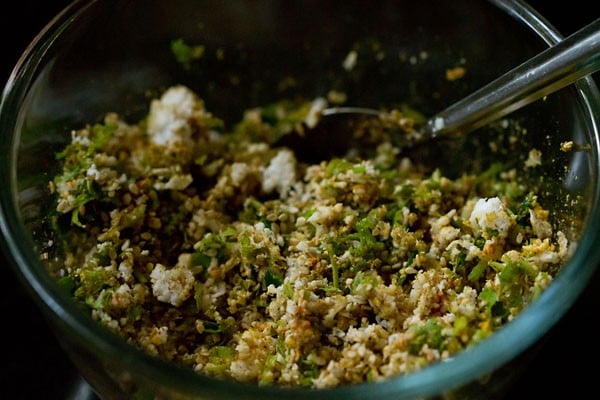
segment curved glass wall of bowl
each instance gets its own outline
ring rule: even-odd
[[[80,67],[82,60],[87,60],[84,54],[80,51],[58,52],[55,63],[51,64],[46,63],[44,58],[40,59],[35,57],[34,64],[48,74],[39,74],[31,72],[30,69],[25,69],[25,73],[18,76],[32,78],[28,81],[33,89],[29,92],[23,93],[25,85],[19,84],[17,88],[16,94],[10,93],[9,99],[14,100],[15,107],[19,105],[18,112],[12,112],[6,113],[7,126],[12,127],[16,125],[15,131],[22,132],[20,139],[15,141],[21,144],[24,150],[18,153],[20,170],[15,166],[16,162],[14,158],[9,160],[11,164],[3,159],[4,167],[0,169],[6,171],[2,175],[19,177],[21,180],[13,185],[23,191],[19,191],[20,210],[27,211],[21,214],[26,217],[26,224],[33,220],[33,224],[38,221],[34,218],[43,217],[44,205],[44,198],[40,197],[43,191],[38,189],[40,184],[45,184],[46,174],[48,170],[48,165],[53,166],[54,159],[50,159],[48,164],[39,161],[39,155],[48,155],[47,148],[48,144],[53,145],[59,142],[63,137],[53,131],[49,133],[48,126],[44,124],[43,128],[35,131],[32,129],[42,125],[37,123],[40,116],[43,117],[49,116],[50,121],[56,123],[61,134],[69,131],[63,132],[63,128],[70,127],[58,117],[66,117],[77,118],[76,122],[79,121],[87,121],[89,116],[95,116],[99,109],[103,109],[108,104],[111,108],[118,109],[125,108],[124,102],[132,105],[138,102],[132,101],[132,97],[145,90],[150,86],[160,86],[168,82],[167,78],[172,76],[171,71],[161,67],[160,62],[169,58],[165,57],[157,57],[158,46],[152,46],[150,56],[148,58],[152,60],[151,64],[134,64],[131,57],[132,49],[142,49],[142,46],[132,46],[130,39],[138,36],[134,35],[124,35],[121,29],[112,29],[108,32],[116,32],[117,39],[119,44],[124,43],[123,47],[128,51],[123,54],[119,54],[118,62],[115,61],[110,52],[97,52],[94,47],[93,55],[99,54],[99,57],[91,57],[90,64],[95,68],[88,70],[81,70]],[[201,394],[201,398],[211,398],[215,392],[214,398],[222,399],[230,396],[235,397],[234,392],[246,398],[262,398],[267,397],[271,394],[278,394],[277,389],[263,387],[257,388],[240,386],[235,382],[227,382],[222,385],[209,379],[205,380],[201,377],[199,378],[195,375],[189,375],[170,374],[174,371],[169,365],[165,366],[161,365],[157,367],[153,364],[149,364],[146,359],[131,349],[124,347],[124,343],[109,341],[106,337],[102,335],[103,332],[96,331],[94,326],[81,324],[75,324],[74,327],[68,326],[65,321],[72,321],[81,322],[80,315],[73,310],[72,304],[62,297],[56,295],[55,287],[51,285],[47,280],[39,279],[34,282],[39,296],[43,295],[42,300],[52,304],[55,308],[51,310],[54,314],[48,313],[49,318],[58,328],[57,330],[60,337],[64,338],[65,348],[69,354],[78,360],[84,360],[76,365],[81,366],[82,374],[99,393],[106,398],[115,398],[105,394],[108,390],[104,390],[106,383],[102,378],[109,376],[114,377],[126,376],[128,384],[133,382],[136,386],[143,387],[157,387],[157,391],[154,395],[164,394],[168,392],[178,392],[171,396],[163,396],[166,398],[182,398],[184,393],[189,395],[190,393]],[[332,396],[327,397],[331,392],[294,391],[298,398],[329,398],[333,397],[356,398],[364,398],[369,393],[376,393],[375,397],[380,398],[406,398],[412,393],[418,394],[420,399],[427,395],[444,389],[449,382],[452,386],[461,385],[482,371],[489,371],[495,364],[498,360],[505,361],[515,354],[515,349],[520,351],[539,335],[539,326],[546,327],[553,320],[541,319],[538,316],[540,315],[539,311],[543,311],[542,316],[551,314],[554,319],[561,315],[561,311],[569,304],[572,297],[572,290],[576,290],[584,280],[581,278],[584,272],[590,269],[586,264],[576,262],[567,269],[568,275],[564,276],[565,279],[557,279],[557,286],[553,287],[550,296],[543,297],[544,302],[539,305],[535,304],[531,312],[524,316],[528,319],[517,320],[515,325],[510,327],[508,332],[516,330],[517,336],[517,340],[506,343],[502,339],[507,339],[507,335],[499,338],[501,339],[493,338],[489,345],[484,343],[483,352],[478,351],[473,353],[462,354],[458,362],[454,360],[450,363],[444,363],[432,367],[432,369],[406,378],[402,377],[397,380],[382,383],[382,385],[373,387],[368,385],[366,388],[344,388],[339,391],[332,392]],[[557,96],[553,96],[548,102],[539,102],[533,106],[548,106],[553,111],[556,109],[564,112],[565,118],[559,118],[555,121],[549,121],[549,118],[537,118],[537,114],[532,116],[528,115],[525,121],[532,134],[533,138],[532,142],[537,145],[537,139],[546,137],[556,133],[556,135],[552,136],[553,142],[546,141],[539,143],[540,147],[543,146],[542,150],[548,150],[548,160],[558,160],[557,164],[549,165],[553,168],[548,175],[552,174],[552,180],[558,175],[562,179],[564,169],[562,168],[563,162],[566,163],[581,157],[581,168],[576,168],[575,173],[579,189],[573,190],[578,192],[583,191],[589,187],[595,185],[595,178],[597,169],[596,162],[593,158],[598,153],[591,153],[579,152],[575,154],[568,154],[561,158],[557,157],[552,157],[552,151],[558,153],[558,146],[551,146],[565,139],[573,139],[573,135],[582,134],[584,139],[581,142],[588,143],[586,140],[590,136],[597,134],[597,129],[586,129],[588,121],[591,125],[595,120],[594,113],[586,111],[582,112],[584,118],[577,118],[576,110],[572,110],[579,105],[579,103],[568,101],[565,108],[561,102],[559,107],[554,100],[557,98],[562,98],[562,93],[557,93]],[[518,43],[519,45],[515,51],[500,51],[501,46],[477,46],[477,44],[488,43],[487,38],[481,38],[473,34],[473,29],[468,29],[468,32],[458,34],[451,36],[452,42],[457,44],[458,52],[460,56],[453,57],[452,60],[461,59],[464,55],[463,50],[466,48],[477,49],[467,53],[465,57],[472,63],[468,65],[478,66],[472,70],[474,72],[481,71],[483,75],[469,75],[475,77],[473,86],[468,82],[458,88],[466,90],[470,88],[480,87],[477,82],[484,83],[487,79],[505,71],[512,65],[517,65],[517,63],[513,63],[509,60],[526,59],[520,55],[529,54],[530,49],[534,46],[523,49],[519,46],[528,42],[525,40],[514,39],[522,37],[517,34],[522,33],[520,29],[516,29],[512,25],[505,29],[500,29],[497,33],[498,39],[503,38],[506,31],[511,34],[506,36],[506,42],[510,44]],[[152,15],[156,15],[156,19],[150,19],[142,17],[134,18],[123,18],[123,13],[115,13],[112,7],[100,2],[91,2],[99,7],[104,7],[106,19],[98,18],[95,14],[93,18],[84,18],[85,22],[96,24],[89,32],[101,32],[97,35],[102,37],[101,43],[103,49],[110,49],[109,42],[106,37],[108,34],[98,27],[105,21],[122,21],[126,22],[125,26],[129,28],[134,24],[135,20],[142,21],[144,26],[151,26],[154,33],[159,31],[154,27],[162,27],[166,22],[171,20],[166,15],[164,7],[154,11]],[[15,255],[14,258],[20,261],[23,260],[29,261],[19,266],[27,276],[32,276],[45,278],[47,276],[41,274],[46,271],[42,271],[35,262],[35,255],[27,246],[29,242],[25,240],[26,236],[18,232],[19,234],[14,241],[11,235],[11,249]],[[404,88],[395,87],[389,90],[389,95],[379,103],[376,102],[380,93],[372,94],[375,91],[363,90],[357,90],[359,95],[354,94],[354,96],[349,104],[365,104],[369,105],[382,104],[389,104],[389,99],[403,99]],[[211,81],[198,79],[201,84],[206,83],[207,86],[195,85],[204,88],[203,93],[209,95],[211,100],[211,105],[216,103],[222,106],[221,111],[235,108],[228,103],[232,100],[233,96],[223,96],[223,86],[216,85],[210,86]],[[444,75],[439,73],[439,68],[436,67],[433,74],[425,75],[428,71],[425,65],[418,64],[420,68],[415,68],[415,71],[419,73],[417,77],[419,83],[424,82],[423,86],[416,87],[419,93],[433,93],[437,87],[431,82],[440,83],[430,79],[432,75],[437,76],[437,79],[445,83]],[[429,54],[433,57],[428,59],[428,63],[438,59],[433,58],[436,54],[435,50],[440,48],[433,46],[437,43],[427,43],[428,47],[420,41],[422,38],[409,37],[405,43],[408,46],[418,43],[418,49],[414,51],[413,47],[407,47],[406,54],[421,54],[416,51],[424,47],[431,50]],[[286,68],[266,68],[265,63],[268,67],[269,58],[265,62],[265,57],[261,57],[258,66],[255,71],[259,71],[261,77],[265,75],[277,77],[276,72],[281,71],[287,73]],[[73,20],[80,23],[72,26],[72,31],[77,33],[75,40],[71,37],[69,41],[75,41],[79,45],[78,38],[85,37],[85,41],[81,40],[83,44],[75,50],[87,49],[90,42],[90,35],[84,36],[79,34],[82,30],[81,25],[82,18]],[[172,6],[172,4],[165,8],[170,12],[177,12],[177,18],[171,18],[177,21],[176,27],[182,27],[186,25],[184,21],[189,20],[193,20],[195,26],[200,17],[192,19],[188,18],[183,18],[187,13],[180,12],[184,15],[179,15],[181,8]],[[438,110],[444,108],[445,104],[450,104],[455,101],[445,101],[447,95],[443,91],[441,99],[436,98],[434,103],[425,110],[431,111],[426,114],[431,115]],[[217,11],[221,10],[217,3],[193,2],[195,8],[208,3],[214,9],[209,13],[203,11],[198,14],[207,18],[209,23],[212,21],[208,16],[212,17],[216,15],[222,15]],[[450,15],[450,11],[461,8],[454,4],[446,10],[447,5],[440,3],[436,5],[436,11],[445,16],[450,22],[457,19],[451,17],[455,14]],[[309,72],[307,81],[313,82],[316,74],[310,69],[311,64],[300,58],[302,61],[299,70]],[[383,74],[385,67],[379,71],[373,71],[377,68],[365,69],[364,76],[370,78],[374,76],[373,72],[381,72],[381,81],[391,76],[398,76],[397,73],[387,75]],[[473,2],[469,4],[468,15],[481,16],[477,12],[478,8],[483,6],[488,2]],[[295,21],[307,13],[288,12],[290,8],[293,12],[295,6],[286,5],[286,14]],[[338,68],[340,57],[347,53],[347,46],[341,46],[340,54],[336,53],[332,59],[336,62],[331,64]],[[12,232],[12,228],[22,221],[14,222],[15,218],[9,218],[6,225],[2,219],[3,225],[7,226],[7,231]],[[586,242],[593,243],[597,237],[593,229],[586,232]],[[501,19],[499,18],[492,18],[488,19],[479,17],[475,20],[482,24],[486,22],[486,26],[495,24],[490,23]],[[280,67],[281,60],[293,62],[300,57],[282,57],[278,54],[276,67]],[[86,348],[91,345],[90,353],[94,357],[81,357],[78,353],[81,348]],[[505,378],[505,374],[498,374],[494,373],[494,379],[489,381],[486,376],[485,389],[487,390],[492,388],[492,381],[495,381],[497,376]],[[80,395],[75,395],[71,398],[89,398],[89,388],[81,388]],[[326,52],[319,53],[318,62],[315,62],[311,65],[317,65],[319,72],[323,64],[323,59],[322,54],[330,54]],[[9,203],[11,211],[15,207],[8,201],[14,199],[8,195],[3,195],[2,210],[5,204]],[[153,10],[152,4],[165,4],[161,2],[143,2],[144,6],[143,10]],[[419,16],[428,17],[429,14],[424,12],[425,7],[414,10],[414,15]],[[583,253],[579,259],[594,260],[599,258],[593,254]],[[13,148],[17,145],[11,146],[6,145],[4,154],[12,154],[18,152]],[[348,29],[340,29],[340,37],[345,38],[351,36]],[[503,60],[506,64],[501,65],[497,62],[499,54],[504,53],[508,53]],[[315,13],[318,17],[320,10],[327,7],[319,7],[319,9],[310,14],[310,21],[315,21]],[[368,82],[368,88],[377,87],[382,88],[379,80],[375,82]],[[255,13],[243,14],[243,21],[249,20],[249,15],[255,16],[263,14]],[[264,38],[266,35],[250,35],[244,34],[244,37],[260,38]],[[465,38],[476,42],[474,46],[467,46]],[[236,85],[235,93],[246,94],[251,92],[249,91],[239,90]],[[249,63],[243,62],[244,67],[243,72],[254,71],[247,67]],[[595,106],[597,96],[593,93],[592,100],[592,111]],[[265,10],[269,10],[268,4],[264,2],[261,6],[261,11]],[[293,49],[297,54],[297,47],[289,46],[282,46],[282,49]],[[483,47],[487,52],[479,57],[475,57]],[[99,361],[100,359],[110,361],[107,368]],[[269,43],[267,55],[273,53],[272,43]],[[439,19],[432,21],[431,26],[438,27],[439,23]],[[594,216],[591,221],[591,226],[597,225],[597,218]],[[278,38],[288,38],[289,36],[277,34],[272,36]],[[99,372],[104,372],[109,369],[112,374],[104,374],[99,377]],[[447,36],[441,34],[437,37],[443,37],[444,43],[449,40]],[[127,61],[126,66],[121,69],[114,66],[121,66],[123,61]],[[127,89],[126,96],[119,91],[122,87]],[[560,292],[559,301],[554,303],[555,295]],[[77,60],[76,66],[64,60]],[[226,99],[227,104],[218,103],[218,99]],[[491,349],[493,362],[487,361]],[[226,69],[215,69],[211,72],[220,73]],[[573,208],[564,208],[565,213],[571,213]],[[453,91],[458,97],[467,93]],[[527,22],[531,22],[532,17],[525,14]],[[287,23],[284,28],[299,26]],[[377,23],[379,26],[383,22],[378,15]],[[241,26],[241,24],[232,23],[225,26]],[[81,79],[82,76],[86,77],[89,76],[94,79],[87,80]],[[14,114],[18,116],[18,123],[13,121]],[[59,36],[53,43],[62,43]],[[388,53],[396,55],[398,48],[393,46],[394,53]],[[327,143],[333,140],[322,140],[317,143]],[[399,15],[406,15],[407,13],[404,8]],[[274,23],[269,23],[269,29],[277,25]],[[319,37],[317,43],[323,43],[323,38]],[[482,61],[491,60],[493,64],[487,64]],[[558,123],[561,129],[555,128],[554,122]],[[505,155],[513,160],[513,153]],[[203,25],[206,33],[206,31],[211,32],[207,27],[208,25]],[[425,384],[424,391],[420,389],[420,384]],[[340,13],[339,6],[335,10],[336,15]],[[121,385],[120,381],[115,381],[114,386]],[[72,67],[72,69],[63,68],[65,64]],[[152,385],[146,385],[150,380],[148,376],[152,379]],[[398,26],[397,21],[392,21],[394,27]],[[169,25],[168,31],[171,32],[175,30]],[[307,31],[308,35],[313,29],[314,25],[310,25],[311,30]],[[576,128],[580,126],[584,127],[580,129],[571,129],[572,126]],[[424,105],[426,101],[424,100],[417,105]],[[296,35],[305,39],[307,35]],[[357,84],[356,88],[361,89],[364,87]],[[218,26],[221,27],[226,25],[219,22]],[[398,63],[394,57],[394,65],[403,63]],[[72,113],[73,107],[75,105],[76,113]],[[43,53],[53,55],[53,51]],[[118,100],[113,102],[113,94]],[[21,96],[25,97],[25,101],[21,102]],[[184,74],[184,78],[188,76],[189,71]],[[431,8],[431,4],[426,4],[427,8]],[[411,18],[406,21],[412,21],[417,18]],[[238,72],[236,68],[232,68],[233,72]],[[584,201],[588,202],[588,197],[584,197]],[[477,139],[476,135],[472,135],[471,138]],[[314,142],[312,147],[319,147]],[[437,7],[441,7],[442,11],[438,11]],[[122,86],[117,83],[126,82]],[[152,68],[147,65],[156,66],[156,68]],[[240,101],[240,104],[245,104],[245,101]],[[553,306],[559,303],[559,308]],[[367,23],[362,26],[370,27]],[[97,89],[102,88],[96,92],[92,89]],[[307,91],[310,95],[315,92]],[[468,361],[463,364],[460,360]],[[74,53],[78,57],[71,57]],[[565,96],[572,94],[565,92]],[[138,110],[134,105],[134,112]],[[133,112],[127,108],[126,112]],[[402,65],[411,65],[407,62]],[[183,80],[187,83],[192,80]],[[447,52],[442,52],[445,57]],[[489,67],[496,67],[500,70],[495,69]],[[127,364],[126,368],[120,367]],[[277,22],[282,21],[278,17]],[[146,38],[146,34],[140,36]],[[390,56],[387,60],[393,60]],[[348,86],[352,89],[356,86]],[[29,129],[21,129],[22,126]],[[32,177],[38,180],[28,179]],[[230,89],[229,85],[224,88]],[[581,141],[575,140],[576,144]],[[174,375],[178,378],[173,380]],[[270,72],[266,75],[264,71]],[[61,113],[66,113],[69,115],[59,114]],[[222,8],[229,8],[223,5]],[[222,82],[229,82],[227,79]],[[583,174],[589,171],[588,175]],[[558,204],[557,201],[551,204]],[[131,384],[125,387],[130,388]],[[361,11],[361,16],[365,13]],[[535,45],[540,45],[537,41]],[[52,45],[49,50],[53,50]],[[427,101],[432,101],[428,97]],[[35,159],[35,163],[30,161]],[[559,182],[564,184],[564,180]],[[4,216],[0,214],[0,219]],[[570,169],[569,174],[573,173]],[[596,210],[595,206],[591,209]],[[512,4],[507,1],[506,4]],[[191,76],[192,79],[197,76]],[[104,97],[110,95],[110,98]],[[543,113],[544,117],[548,115]],[[590,194],[591,201],[593,198]],[[119,25],[123,30],[123,26]],[[592,141],[592,137],[588,141]],[[85,346],[81,345],[85,342]],[[93,362],[89,362],[90,358]],[[161,394],[157,394],[159,390]],[[584,117],[589,115],[589,118]],[[477,80],[481,78],[482,81]],[[569,186],[569,193],[571,189]],[[122,375],[119,373],[123,371]]]

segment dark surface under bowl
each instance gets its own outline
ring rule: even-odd
[[[78,373],[63,353],[39,312],[20,286],[2,258],[1,263],[5,278],[0,302],[2,311],[5,342],[2,365],[0,369],[0,399],[79,399],[94,398],[81,382]],[[585,398],[597,391],[596,382],[586,364],[598,358],[600,353],[594,343],[597,338],[592,326],[599,305],[600,271],[595,276],[590,286],[571,310],[550,332],[542,341],[542,350],[509,392],[507,398],[555,398],[559,396],[571,398]],[[5,49],[0,68],[0,78],[5,80],[20,54],[46,22],[69,1],[63,0],[41,1],[26,0],[14,5],[11,13],[2,13],[0,23],[4,39]],[[593,2],[578,0],[556,7],[539,0],[529,2],[565,35],[591,21],[596,15],[592,9]]]

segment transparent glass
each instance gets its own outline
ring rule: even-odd
[[[464,170],[478,171],[496,159],[509,163],[522,163],[533,144],[541,150],[546,161],[541,173],[521,171],[542,187],[542,200],[559,215],[558,221],[579,241],[576,252],[546,292],[511,323],[472,349],[415,373],[381,382],[320,390],[258,386],[209,378],[174,366],[135,350],[91,320],[52,281],[38,257],[48,234],[46,218],[53,204],[46,183],[59,166],[53,154],[70,140],[70,130],[100,119],[106,112],[116,111],[135,122],[146,113],[149,99],[171,84],[184,83],[199,93],[213,112],[231,123],[238,120],[243,110],[295,93],[314,98],[335,87],[348,93],[348,104],[367,107],[394,106],[405,102],[426,114],[433,114],[513,67],[562,37],[536,12],[520,1],[380,1],[376,6],[356,1],[251,1],[151,0],[95,1],[83,0],[74,2],[46,26],[23,55],[4,90],[0,111],[0,217],[3,247],[22,282],[45,315],[63,348],[99,396],[105,399],[137,398],[182,399],[364,399],[489,398],[501,393],[535,353],[542,338],[584,291],[600,259],[599,146],[600,98],[592,78],[586,78],[511,115],[529,133],[508,150],[490,153],[488,143],[497,140],[495,130],[483,128],[464,138],[453,138],[416,148],[414,155],[452,176]],[[176,38],[205,45],[206,56],[190,68],[183,68],[172,55],[169,42]],[[356,43],[362,43],[358,55],[378,53],[371,63],[363,63],[350,74],[342,74],[341,62]],[[445,70],[464,63],[468,73],[458,81],[446,80]],[[572,139],[585,150],[562,153],[559,144]],[[283,92],[279,84],[292,75],[295,85]]]

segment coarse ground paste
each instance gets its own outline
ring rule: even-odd
[[[261,384],[298,385],[321,388],[382,379],[412,372],[480,342],[517,315],[547,287],[574,247],[562,232],[552,227],[549,212],[539,204],[536,194],[516,181],[516,172],[495,164],[482,174],[449,179],[438,170],[428,172],[400,153],[384,132],[363,131],[379,140],[367,158],[355,153],[314,164],[301,162],[291,148],[274,145],[278,137],[318,123],[318,111],[324,107],[323,99],[297,104],[287,101],[247,111],[242,121],[227,131],[222,120],[210,113],[196,93],[183,86],[173,86],[151,102],[148,117],[136,124],[128,124],[116,114],[107,115],[104,122],[73,131],[71,141],[59,155],[64,169],[49,183],[57,201],[53,221],[58,233],[54,243],[65,255],[55,272],[57,281],[101,324],[146,352],[205,374]],[[411,117],[396,115],[407,133],[413,128]]]

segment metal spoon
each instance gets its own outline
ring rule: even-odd
[[[410,136],[408,145],[452,133],[468,133],[564,87],[591,73],[600,70],[600,18],[545,50],[427,120],[415,134]],[[380,117],[385,115],[383,111],[359,107],[332,107],[322,110],[321,117],[327,118],[332,116],[355,115]]]

